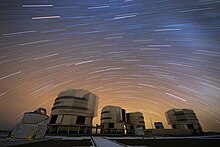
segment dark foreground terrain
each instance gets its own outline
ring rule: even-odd
[[[33,143],[21,145],[17,145],[16,147],[68,147],[79,146],[88,147],[92,146],[92,144],[90,140],[91,139],[75,140],[63,140],[53,139],[55,140],[50,140],[46,141]]]
[[[26,144],[19,145],[15,145],[13,146],[20,147],[72,147],[76,146],[80,147],[85,146],[83,147],[88,147],[92,146],[97,147],[117,147],[130,146],[134,146],[161,147],[220,147],[220,138],[214,138],[216,137],[208,138],[155,138],[157,139],[151,138],[145,138],[145,139],[138,137],[140,138],[129,137],[125,138],[121,137],[108,137],[102,136],[94,137],[94,136],[90,138],[79,138],[81,137],[76,138],[72,137],[73,138],[52,138],[48,140],[43,140],[38,142],[34,142]],[[0,147],[5,147],[4,145],[0,143]],[[5,146],[10,145],[14,145],[12,144],[8,144]]]
[[[118,139],[114,141],[116,141],[123,144],[133,146],[142,146],[159,147],[220,147],[220,139],[154,139],[129,139]]]
[[[132,140],[124,139],[117,139],[119,140],[114,140],[125,145],[136,146],[141,146],[160,147],[220,147],[220,139],[175,139],[177,140],[169,139],[155,139],[157,140],[149,139],[130,139]],[[88,141],[87,139],[85,140],[68,140],[70,141],[64,140],[52,140],[41,142],[34,143],[23,145],[19,145],[16,147],[63,147],[82,146],[92,146],[92,144],[89,139]]]

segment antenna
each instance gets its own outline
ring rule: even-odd
[[[151,117],[150,116],[150,120],[152,128],[153,129],[154,129]]]

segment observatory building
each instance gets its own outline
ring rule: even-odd
[[[28,139],[43,138],[45,134],[47,129],[47,125],[49,120],[49,116],[46,115],[46,109],[42,108],[40,108],[32,112],[25,112],[22,119],[20,123],[19,122],[11,133],[10,136],[11,138],[20,139]]]
[[[202,129],[198,119],[197,118],[197,117],[193,110],[187,109],[171,109],[166,112],[166,116],[169,124],[171,125],[173,129],[186,129],[190,130],[192,134],[200,134],[202,133]]]
[[[97,109],[98,97],[94,94],[86,90],[80,89],[71,89],[73,90],[69,90],[59,93],[51,110],[50,121],[48,125],[48,134],[91,134],[92,130],[92,122],[93,118],[97,113]]]
[[[127,118],[127,125],[129,132],[129,133],[134,134],[141,134],[137,132],[141,132],[142,129],[142,133],[145,128],[145,124],[144,120],[143,113],[139,112],[130,112],[132,113],[128,113],[126,114]]]
[[[105,106],[101,111],[101,134],[126,134],[126,111],[120,107],[116,106],[112,106],[108,105],[109,106]]]

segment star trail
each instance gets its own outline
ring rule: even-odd
[[[169,129],[164,112],[172,108],[189,108],[195,111],[205,131],[220,131],[220,48],[220,0],[214,0],[126,0],[65,0],[61,1],[55,0],[0,0],[0,7],[0,118],[0,128],[12,128],[21,118],[24,112],[34,110],[39,107],[47,108],[48,115],[58,93],[64,90],[74,88],[78,89],[83,88],[95,93],[99,98],[98,116],[94,120],[93,125],[100,122],[100,110],[108,104],[124,107],[128,112],[135,111],[143,112],[147,128],[151,128],[150,118],[154,121],[163,121],[165,127]]]

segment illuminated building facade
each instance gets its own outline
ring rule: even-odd
[[[197,117],[193,110],[187,109],[171,109],[166,112],[166,116],[169,124],[171,125],[173,129],[187,129],[191,130],[192,134],[200,134],[202,133],[202,129],[198,119],[197,118]]]
[[[94,94],[86,90],[80,89],[75,89],[73,90],[68,90],[60,93],[56,99],[54,104],[52,108],[49,125],[48,126],[48,134],[91,134],[92,128],[92,122],[93,118],[97,113],[97,109],[98,97]]]
[[[106,106],[102,109],[101,114],[101,134],[126,134],[126,111],[120,107],[116,106]]]
[[[128,113],[126,114],[127,118],[128,133],[134,134],[135,133],[136,135],[137,130],[143,129],[141,130],[145,129],[145,124],[144,120],[143,113],[139,112],[130,112],[132,113]]]
[[[46,115],[46,109],[42,108],[38,108],[38,109],[32,112],[25,112],[21,121],[16,126],[12,132],[11,132],[10,136],[11,138],[20,139],[27,139],[31,140],[34,139],[43,138],[45,135],[47,129],[47,125],[49,121],[49,116]]]

